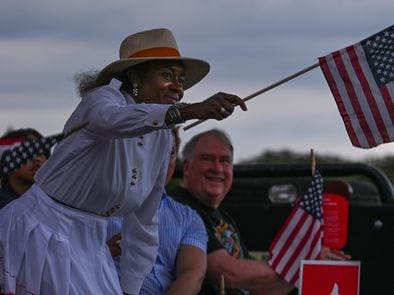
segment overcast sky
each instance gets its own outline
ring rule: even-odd
[[[102,68],[118,58],[118,49],[123,38],[138,31],[161,27],[166,27],[173,31],[183,56],[206,59],[211,65],[211,71],[204,80],[185,93],[184,102],[197,102],[219,91],[230,92],[244,97],[317,62],[317,58],[333,51],[357,42],[393,24],[394,0],[200,0],[196,1],[176,0],[159,1],[145,0],[138,1],[112,0],[2,0],[0,6],[0,135],[10,128],[34,127],[45,135],[50,135],[61,131],[66,120],[79,101],[72,78],[76,72]],[[213,127],[220,128],[228,133],[234,142],[236,161],[255,156],[266,150],[280,150],[286,148],[299,152],[308,152],[312,147],[316,154],[327,154],[345,156],[355,160],[394,153],[394,143],[385,144],[373,149],[363,150],[352,146],[337,108],[320,68],[317,68],[297,78],[249,101],[247,114],[238,109],[233,116],[224,121],[209,121],[181,133],[183,143],[195,134]]]

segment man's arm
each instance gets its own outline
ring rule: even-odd
[[[326,246],[324,245],[322,245],[320,256],[320,259],[323,260],[334,260],[341,261],[350,260],[351,258],[352,257],[348,254],[347,254],[340,250],[332,250]]]
[[[219,249],[221,250],[214,251],[208,254],[207,259],[207,277],[212,280],[216,281],[218,285],[222,274],[224,277],[226,288],[232,289],[235,288],[258,289],[261,287],[274,285],[282,290],[284,295],[291,290],[294,286],[281,279],[275,271],[264,261],[248,259],[237,259],[228,254],[225,249]]]
[[[200,249],[194,246],[186,245],[181,245],[180,249],[179,249],[176,261],[176,267],[177,277],[175,281],[171,284],[168,290],[167,294],[172,295],[178,294],[182,295],[193,294],[197,294],[201,287],[202,282],[204,278],[207,264],[206,254]]]

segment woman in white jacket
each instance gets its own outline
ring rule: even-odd
[[[155,29],[130,35],[120,45],[120,59],[110,64],[97,74],[79,76],[78,86],[82,99],[66,123],[65,130],[87,121],[86,127],[62,140],[56,147],[52,155],[36,174],[35,183],[22,197],[0,210],[0,294],[137,294],[145,277],[155,260],[158,244],[156,212],[163,190],[171,149],[171,128],[190,119],[223,119],[229,116],[237,105],[246,110],[244,102],[237,96],[224,93],[218,93],[199,103],[189,104],[179,103],[183,96],[183,92],[201,80],[209,72],[209,65],[205,61],[181,56],[172,33],[166,29]],[[120,283],[106,244],[107,216],[124,216],[122,239],[123,258],[129,263],[122,265]]]

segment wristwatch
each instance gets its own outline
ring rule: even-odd
[[[179,109],[184,109],[190,106],[190,104],[188,103],[176,103],[169,108],[168,109],[166,115],[165,121],[167,125],[174,125],[182,123],[186,122],[185,121],[181,116]]]

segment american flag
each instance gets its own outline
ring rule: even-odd
[[[53,146],[64,138],[85,127],[90,123],[87,120],[80,123],[62,133],[38,139],[13,138],[5,137],[0,138],[0,177],[3,177],[16,170],[36,157],[40,155],[44,155],[48,158],[49,157]]]
[[[394,141],[394,25],[393,25],[353,45],[331,53],[324,57],[319,57],[319,63],[325,77],[333,95],[351,141],[354,146],[365,148],[370,148],[383,143]]]
[[[15,139],[11,138],[0,138],[0,176],[8,175],[10,173],[16,170],[25,164],[31,161],[36,157],[40,155],[44,155],[48,158],[51,152],[51,148],[59,141],[63,138],[63,134],[46,137],[39,139],[25,139],[19,138]]]
[[[322,204],[323,178],[317,170],[314,175],[311,183],[307,191],[293,209],[270,246],[269,253],[269,263],[274,270],[285,280],[297,286],[299,277],[299,271],[302,260],[310,259],[313,260],[318,258],[321,250],[322,228]]]

